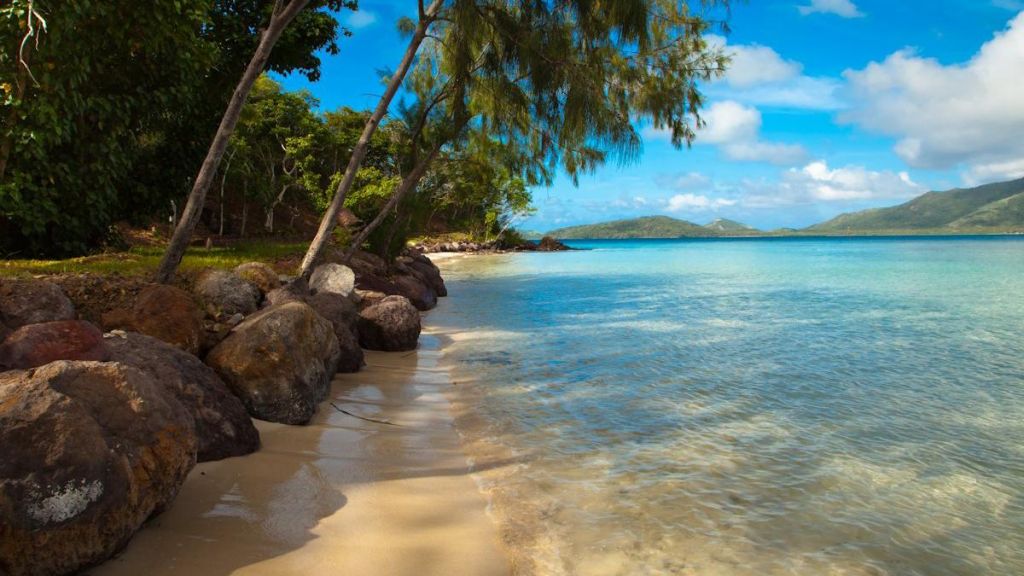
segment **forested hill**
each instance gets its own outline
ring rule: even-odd
[[[717,236],[741,231],[752,232],[751,228],[737,222],[722,220],[717,220],[706,227],[687,221],[664,216],[649,216],[639,218],[614,221],[603,223],[562,228],[550,231],[548,235],[562,239],[643,239]]]
[[[970,231],[971,229],[1024,230],[1024,178],[1013,181],[986,185],[968,189],[959,189],[943,192],[929,192],[901,205],[845,214],[808,228],[808,232],[873,232],[883,230],[898,230],[947,229],[952,232]]]

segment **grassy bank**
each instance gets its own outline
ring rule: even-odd
[[[110,252],[75,258],[59,260],[42,260],[24,259],[0,260],[0,276],[89,273],[98,274],[117,274],[133,276],[144,276],[155,271],[164,249],[157,246],[142,246],[119,252]],[[286,266],[291,260],[299,261],[309,245],[303,242],[286,242],[266,240],[255,240],[229,246],[208,248],[196,247],[190,248],[186,254],[181,266],[182,271],[206,268],[232,268],[242,263],[256,261]]]

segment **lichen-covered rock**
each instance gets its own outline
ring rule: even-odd
[[[240,399],[233,395],[217,374],[196,357],[155,338],[131,332],[114,332],[105,336],[105,341],[111,352],[111,361],[136,368],[150,376],[156,383],[171,392],[193,418],[198,443],[197,456],[199,463],[252,453],[260,446],[259,434]]]
[[[103,316],[104,328],[108,330],[120,329],[141,333],[158,339],[192,354],[199,354],[203,338],[202,313],[191,296],[182,289],[166,285],[152,285],[141,291],[130,311],[113,310]]]
[[[230,316],[237,313],[248,315],[256,311],[262,295],[256,286],[227,270],[211,269],[201,273],[196,280],[194,289],[196,294],[204,304],[223,315]]]
[[[241,399],[252,416],[265,420],[290,424],[306,424],[315,412],[318,404],[328,395],[331,378],[336,372],[340,354],[339,343],[332,324],[308,305],[300,302],[288,302],[265,309],[245,320],[207,355],[206,361],[221,377],[232,391]]]
[[[354,303],[348,298],[331,293],[321,292],[307,298],[307,303],[319,314],[332,323],[339,343],[340,355],[337,371],[341,373],[350,373],[359,371],[364,363],[364,353],[359,345],[358,336],[358,312]]]
[[[89,322],[74,320],[66,320],[26,325],[16,330],[6,338],[0,346],[0,367],[25,369],[37,367],[58,360],[85,360],[104,361],[108,359],[110,353],[103,341],[102,331]]]
[[[315,268],[309,280],[309,288],[313,293],[324,292],[332,293],[347,297],[351,294],[355,286],[355,275],[352,269],[347,266],[334,263],[328,263]]]
[[[61,289],[55,284],[47,281],[34,279],[0,279],[0,321],[13,330],[25,325],[64,320],[73,320],[76,316],[74,306]]]
[[[180,404],[148,376],[133,368],[113,363],[58,361],[34,370],[0,373],[0,498],[0,575],[20,576],[74,573],[104,560],[120,549],[151,515],[164,509],[174,498],[195,461],[196,442],[191,418]]]
[[[276,272],[266,264],[256,262],[242,263],[234,269],[234,273],[245,280],[256,286],[264,295],[281,286],[280,280]]]
[[[421,319],[418,311],[407,298],[400,296],[388,296],[377,303],[360,311],[359,329],[360,343],[365,349],[388,351],[405,351],[415,349],[421,329]]]

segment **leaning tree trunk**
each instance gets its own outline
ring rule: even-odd
[[[410,191],[414,189],[425,174],[430,165],[440,152],[441,144],[439,143],[433,147],[427,156],[419,162],[394,191],[388,201],[373,220],[362,229],[345,252],[342,260],[347,263],[373,231],[381,225],[387,217]]]
[[[331,203],[323,216],[317,233],[310,245],[301,265],[301,275],[308,277],[335,227],[337,216],[343,205],[345,199],[355,180],[356,175],[367,153],[371,139],[383,118],[414,60],[419,48],[442,5],[442,0],[434,0],[426,10],[421,13],[416,29],[398,68],[390,79],[389,83],[374,112],[368,120],[360,137],[352,152],[342,180],[339,184]]]
[[[243,107],[254,84],[264,69],[274,46],[285,29],[310,0],[292,0],[285,6],[278,0],[268,26],[261,34],[260,42],[233,94],[196,179],[179,222],[157,270],[156,280],[161,283],[169,283],[181,261],[201,214],[207,193],[217,172],[230,138],[236,126]]]

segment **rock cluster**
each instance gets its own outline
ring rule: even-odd
[[[103,327],[78,318],[75,306],[58,284],[38,279],[0,280],[0,454],[0,574],[71,574],[104,560],[122,547],[147,519],[169,506],[195,463],[245,455],[258,449],[261,440],[252,418],[290,424],[306,424],[327,396],[334,373],[359,371],[364,363],[363,349],[395,351],[415,349],[421,328],[420,311],[430,309],[448,292],[438,269],[424,256],[412,252],[390,263],[368,253],[356,253],[349,266],[331,262],[316,269],[309,280],[283,277],[262,263],[246,263],[233,270],[206,270],[195,279],[191,293],[179,287],[148,284],[138,280],[105,308],[89,301],[87,317]]]
[[[423,254],[450,252],[532,252],[537,251],[544,252],[574,250],[551,236],[545,236],[536,242],[527,240],[515,243],[511,243],[504,241],[474,242],[434,242],[418,244],[412,248],[417,252]]]

